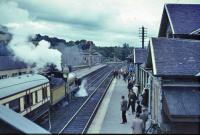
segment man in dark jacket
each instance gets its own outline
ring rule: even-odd
[[[145,107],[148,107],[148,99],[149,101],[148,96],[149,98],[148,89],[146,88],[145,87],[144,92],[142,95],[142,99],[143,98],[141,103],[143,103],[141,104]]]
[[[122,120],[121,124],[123,124],[127,123],[126,115],[127,107],[127,103],[128,103],[124,96],[120,97],[122,98],[121,105],[122,116]]]
[[[146,122],[148,119],[148,110],[145,108],[144,107],[142,114],[140,115],[140,119],[144,120],[143,121],[143,133],[145,133],[146,123]]]
[[[133,88],[134,84],[133,80],[131,80],[128,82],[128,86],[127,87],[129,91]]]
[[[131,105],[132,111],[132,115],[135,111],[135,103],[137,99],[136,94],[132,91],[134,90],[130,90],[128,96],[129,101],[128,104],[128,111]]]

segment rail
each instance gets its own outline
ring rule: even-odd
[[[105,81],[109,76],[111,73],[110,71],[103,80],[103,82],[102,80],[100,84],[98,84],[98,85],[92,93],[91,95],[90,93],[90,95],[87,99],[78,110],[73,116],[65,125],[60,131],[59,134],[61,134],[67,127],[76,117],[81,111],[82,110],[84,106],[86,106],[88,102],[98,90],[100,87]],[[86,130],[89,123],[89,120],[91,120],[92,116],[91,115],[94,115],[94,110],[93,113],[89,116],[91,117],[88,119],[86,124],[84,128],[83,126],[83,131],[81,132],[85,132],[85,128]],[[100,100],[95,107],[96,110],[97,106],[98,105],[99,105]],[[108,88],[108,87],[109,86],[105,87]],[[105,92],[104,93],[105,95]]]
[[[89,125],[89,124],[93,118],[101,103],[103,99],[104,98],[108,88],[109,88],[110,85],[113,79],[113,77],[112,77],[109,83],[106,88],[106,89],[103,94],[96,106],[92,114],[91,115],[91,116],[88,121],[84,129],[83,128],[82,134],[85,133]]]

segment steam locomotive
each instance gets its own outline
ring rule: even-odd
[[[79,90],[79,86],[81,85],[81,80],[77,78],[76,74],[74,72],[70,72],[68,75],[67,81],[64,77],[63,79],[63,73],[64,72],[55,70],[53,71],[47,72],[44,74],[43,75],[47,77],[49,79],[50,85],[50,90],[51,88],[50,94],[51,96],[50,101],[51,105],[55,105],[60,102],[64,100],[67,100],[68,102],[73,98],[75,93]],[[63,99],[66,97],[68,99]]]

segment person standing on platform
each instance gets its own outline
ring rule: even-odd
[[[127,73],[125,70],[123,73],[123,78],[126,83]]]
[[[131,126],[133,133],[134,134],[142,134],[143,124],[142,118],[141,120],[139,117],[141,115],[137,114],[136,113],[136,117],[137,118],[133,119],[132,128]]]
[[[141,104],[145,107],[148,107],[148,98],[149,100],[148,96],[149,98],[148,89],[146,88],[144,88],[144,93],[142,95],[142,100]]]
[[[148,112],[146,108],[144,108],[142,114],[140,115],[140,119],[144,120],[143,121],[143,133],[145,133],[146,123],[146,122],[148,119]]]
[[[122,99],[121,104],[122,117],[122,121],[121,124],[123,124],[127,123],[126,113],[127,109],[127,103],[128,103],[124,96],[122,96],[121,99]]]
[[[133,88],[133,92],[135,93],[137,98],[138,98],[138,84],[135,84]]]
[[[130,81],[132,77],[131,78],[131,73],[128,73],[127,79],[128,77],[128,84],[129,82]]]
[[[116,71],[118,72],[118,76],[117,76],[119,80],[121,77],[121,70]]]
[[[132,111],[132,115],[135,111],[135,102],[137,98],[136,97],[135,93],[132,91],[134,90],[130,90],[128,96],[129,100],[128,107],[128,111],[131,105]]]
[[[142,106],[140,105],[140,101],[139,100],[137,101],[136,114],[139,114],[139,116],[142,112]]]
[[[131,80],[128,82],[128,86],[127,87],[129,91],[133,88],[134,85],[133,80]]]

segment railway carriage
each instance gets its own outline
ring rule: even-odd
[[[16,77],[7,78],[0,81],[0,104],[5,106],[11,109],[25,117],[39,124],[45,120],[45,121],[49,119],[50,110],[48,109],[56,109],[56,105],[59,103],[64,103],[61,101],[67,101],[65,100],[64,100],[66,95],[67,95],[68,102],[74,97],[74,93],[79,89],[80,81],[77,82],[76,74],[72,72],[69,73],[67,81],[63,79],[63,73],[59,71],[57,72],[51,72],[48,74],[27,74]],[[48,126],[48,127],[51,125],[44,125],[45,127]]]
[[[24,75],[21,75],[21,76],[4,79],[0,81],[0,104],[4,105],[9,108],[34,121],[38,121],[39,120],[47,114],[49,107],[48,107],[50,99],[50,89],[49,80],[45,77],[41,75],[37,74],[28,74]]]

